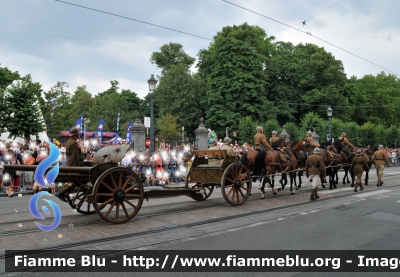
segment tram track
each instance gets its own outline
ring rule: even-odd
[[[163,209],[163,206],[168,207],[168,210],[160,212],[143,211],[136,216],[130,221],[131,223],[138,220],[142,220],[148,218],[176,214],[180,213],[198,211],[216,207],[221,206],[226,206],[226,203],[208,204],[212,201],[217,201],[221,198],[214,198],[212,199],[207,199],[207,205],[207,206],[194,207],[186,208],[176,208],[171,210],[171,204],[164,204],[148,207],[146,209],[150,208],[151,209],[157,208],[158,209]],[[31,228],[26,228],[22,230],[18,229],[9,231],[4,231],[0,233],[0,237],[4,237],[16,235],[27,234],[41,232],[41,230],[35,227]],[[104,224],[104,220],[100,218],[96,218],[98,219],[71,222],[75,228],[78,227],[92,226],[97,225]],[[21,223],[32,222],[35,220],[33,219],[27,219],[23,220],[18,220],[14,221],[2,222],[2,225],[13,225]],[[399,179],[395,176],[388,176],[384,179],[388,181]],[[68,224],[62,224],[57,228],[62,229],[66,229],[70,228]],[[63,218],[75,218],[78,216],[76,215],[71,215],[63,216]],[[258,197],[252,199],[250,198],[246,201],[259,201]],[[339,184],[338,186],[346,187],[348,185]],[[277,197],[283,197],[287,195],[281,194]],[[288,185],[285,186],[285,191],[288,190]],[[342,196],[334,196],[334,198],[340,197]],[[393,186],[384,186],[387,188]],[[285,206],[277,208],[285,208]],[[350,192],[347,196],[352,194]],[[334,199],[332,197],[328,199]],[[183,204],[181,203],[175,203],[178,204]]]
[[[162,226],[163,227],[137,232],[132,232],[127,234],[119,235],[97,239],[76,242],[68,244],[60,245],[39,249],[21,251],[21,254],[35,254],[50,250],[60,250],[100,243],[117,241],[123,239],[128,239],[134,237],[144,236],[158,234],[165,232],[196,227],[208,224],[212,224],[246,217],[269,213],[292,208],[301,207],[308,207],[317,202],[305,202],[297,203],[289,205],[285,205],[277,207],[234,215],[204,220],[180,225]],[[340,195],[332,196],[328,198],[322,198],[317,201],[319,203],[331,200],[343,198],[354,195],[354,191],[350,191],[347,193],[341,193]],[[160,215],[177,213],[183,211],[181,208],[179,211],[158,213]],[[385,188],[391,188],[399,186],[395,184],[393,185],[386,185]],[[157,212],[150,215],[144,215],[141,217],[157,216]],[[0,260],[6,258],[5,254],[0,256]],[[185,209],[188,210],[193,211],[193,209]],[[220,206],[219,204],[214,206]],[[389,178],[386,178],[387,181]]]

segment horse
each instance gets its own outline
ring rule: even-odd
[[[340,150],[341,152],[341,141],[339,140],[334,140],[334,141],[333,145],[330,140],[320,143],[321,155],[322,156],[326,167],[326,174],[329,178],[329,189],[337,188],[336,184],[339,183],[335,179],[336,176],[339,169],[345,161],[345,158],[341,157],[339,153]],[[324,187],[324,185],[321,186]]]
[[[298,159],[297,154],[304,146],[303,141],[302,140],[294,142],[289,148],[284,149],[285,155],[279,150],[265,151],[261,151],[256,157],[254,163],[254,174],[260,177],[264,168],[266,180],[264,178],[261,187],[261,193],[260,198],[264,198],[264,190],[266,181],[270,185],[273,193],[275,196],[277,194],[274,185],[273,179],[274,174],[279,172],[283,175],[289,174],[290,178],[290,191],[292,195],[295,194],[293,188],[293,181],[295,178],[295,174],[296,172]],[[282,138],[275,143],[278,144],[282,143]],[[273,177],[270,180],[269,176]],[[281,187],[284,188],[284,185]]]
[[[368,148],[362,148],[361,150],[362,154],[365,158],[368,165],[368,168],[371,169],[372,163],[372,157],[374,153],[374,152],[378,150],[378,144],[374,144]],[[355,152],[353,152],[349,155],[348,160],[348,165],[350,165],[351,164],[353,159],[356,155]],[[355,174],[352,172],[350,172],[351,178],[351,187],[354,187]],[[365,180],[365,185],[368,185],[369,175],[369,171],[370,170],[366,171]],[[346,172],[345,170],[345,175],[349,174],[348,173],[349,168],[348,167]]]
[[[248,152],[242,154],[240,161],[240,163],[244,165],[248,168],[251,173],[253,173],[254,169],[254,162],[256,157],[259,153],[261,151],[257,150],[252,150]],[[273,144],[273,147],[278,148],[283,148],[285,145],[285,141],[283,140],[279,140]]]

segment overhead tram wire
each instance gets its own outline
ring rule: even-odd
[[[241,6],[230,2],[225,0],[221,0],[227,3],[245,10],[258,15],[262,17],[266,18],[270,20],[286,26],[295,30],[311,36],[321,41],[345,52],[349,54],[367,62],[387,71],[395,75],[400,77],[400,74],[397,73],[379,65],[362,57],[355,54],[338,46],[331,43],[325,40],[315,36],[310,33],[304,31],[295,27],[291,26],[287,24],[272,18],[256,12],[254,11]]]
[[[342,0],[338,2],[321,11],[305,20],[303,21],[306,22],[311,19],[325,11],[340,3],[344,1],[345,0]],[[273,34],[281,31],[284,30],[288,29],[289,27],[288,28],[284,28],[277,31],[275,31],[269,34]],[[303,25],[306,25],[302,22],[298,23],[292,26],[296,26],[299,25],[303,23]]]
[[[147,42],[143,42],[126,40],[106,39],[101,38],[81,37],[70,36],[58,35],[52,35],[38,34],[22,33],[10,32],[6,32],[0,31],[0,34],[18,35],[31,36],[48,37],[67,38],[75,39],[94,40],[104,41],[123,42],[133,43],[148,44],[164,44],[166,43]],[[183,46],[187,47],[202,48],[199,46],[190,46],[184,45]]]
[[[133,21],[149,25],[156,27],[161,28],[180,33],[199,38],[211,41],[213,41],[213,40],[208,38],[189,33],[175,29],[159,25],[132,18],[112,13],[92,8],[72,3],[64,1],[58,0],[53,0],[60,3],[66,4],[93,11],[113,16]]]
[[[398,106],[383,105],[379,106],[371,106],[353,105],[330,105],[333,109],[333,107],[340,108],[396,108],[396,109],[400,107]],[[290,102],[272,101],[268,101],[275,104],[282,104],[291,105],[304,106],[321,107],[325,107],[328,105],[326,104],[310,104],[302,103]]]

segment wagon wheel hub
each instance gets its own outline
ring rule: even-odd
[[[240,180],[235,180],[234,185],[235,189],[240,189],[241,185],[241,184]]]
[[[117,191],[116,189],[113,196],[115,201],[120,202],[120,203],[123,202],[126,196],[126,195],[125,191],[121,189],[117,189]]]

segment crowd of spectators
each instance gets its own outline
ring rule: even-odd
[[[149,148],[143,153],[139,153],[130,148],[127,152],[122,160],[119,164],[120,167],[128,168],[137,173],[142,180],[145,186],[149,187],[160,186],[165,187],[169,186],[171,182],[176,183],[184,182],[193,160],[193,152],[195,148],[195,144],[170,145],[161,140],[152,156]],[[25,138],[24,143],[0,141],[0,193],[5,193],[10,197],[16,192],[20,191],[31,190],[35,193],[40,191],[42,187],[35,183],[33,171],[4,170],[4,164],[38,165],[42,161],[48,157],[50,147],[48,142],[43,142],[38,138],[30,142]],[[126,144],[125,140],[113,143],[100,144],[97,139],[91,139],[84,142],[79,142],[82,155],[82,160],[91,163],[95,154],[101,148],[117,144]],[[400,149],[384,148],[392,165],[398,165],[400,160]],[[234,154],[239,156],[253,149],[246,141],[243,145],[233,144],[228,145],[233,149]],[[60,166],[66,166],[65,143],[60,143],[55,139],[51,142],[59,148],[60,154],[58,161]],[[48,192],[53,193],[63,184],[48,184]],[[223,146],[219,142],[218,146]]]

